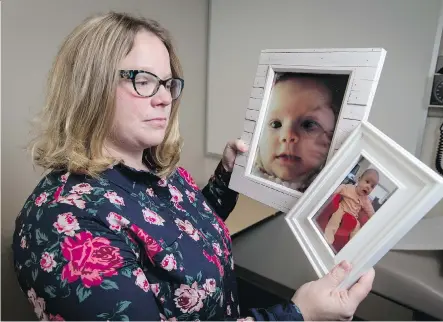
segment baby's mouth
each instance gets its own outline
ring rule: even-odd
[[[285,162],[296,162],[301,160],[301,158],[297,156],[283,153],[276,156],[276,159]]]

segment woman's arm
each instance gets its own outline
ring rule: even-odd
[[[210,204],[214,209],[218,216],[225,220],[226,220],[234,208],[237,202],[238,198],[238,194],[236,191],[229,189],[229,181],[233,172],[226,170],[223,166],[222,162],[219,163],[214,173],[209,180],[208,184],[201,190],[203,194]]]

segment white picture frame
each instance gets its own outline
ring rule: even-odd
[[[285,219],[303,250],[317,275],[321,277],[328,273],[333,266],[344,260],[350,261],[353,268],[350,274],[340,287],[347,288],[357,281],[361,275],[376,264],[389,250],[393,248],[408,231],[424,217],[433,206],[443,198],[443,177],[430,168],[396,143],[372,125],[365,121],[360,124],[348,138],[300,199],[298,203],[286,214]],[[383,173],[384,178],[395,184],[397,189],[375,213],[347,243],[337,253],[326,240],[324,231],[318,227],[318,219],[328,201],[336,189],[348,175],[361,157],[367,159],[379,172]]]
[[[367,120],[372,104],[386,55],[386,51],[381,48],[356,49],[347,48],[343,49],[293,49],[265,50],[261,52],[254,82],[245,114],[244,127],[240,137],[249,147],[248,152],[237,155],[229,187],[234,190],[282,212],[288,212],[303,194],[301,189],[287,187],[253,174],[253,166],[256,159],[258,146],[276,76],[282,73],[303,73],[317,76],[324,75],[343,75],[348,77],[343,93],[336,119],[334,133],[323,166],[327,163],[348,136],[362,121]]]

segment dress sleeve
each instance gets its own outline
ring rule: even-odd
[[[220,217],[225,221],[234,208],[237,202],[238,198],[238,193],[228,187],[229,183],[232,173],[225,170],[223,166],[221,161],[220,161],[214,173],[209,180],[208,184],[202,189],[202,193],[214,209],[219,217]]]
[[[20,272],[20,279],[30,286],[23,290],[27,295],[37,315],[40,320],[87,320],[92,321],[125,320],[156,321],[163,319],[163,309],[146,277],[143,269],[138,262],[137,243],[132,243],[128,236],[120,231],[124,222],[116,223],[113,230],[103,224],[99,218],[75,209],[70,208],[65,211],[58,207],[60,214],[52,229],[50,223],[41,226],[36,234],[37,242],[29,242],[30,260],[23,265]]]
[[[244,319],[239,319],[242,320],[269,321],[304,321],[304,317],[298,307],[291,301],[286,302],[281,304],[278,304],[266,309],[262,308],[256,308],[250,309],[251,317]]]

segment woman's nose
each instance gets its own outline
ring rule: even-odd
[[[172,97],[170,92],[162,85],[161,85],[157,92],[152,98],[152,105],[155,106],[167,106],[171,104],[172,102]]]

